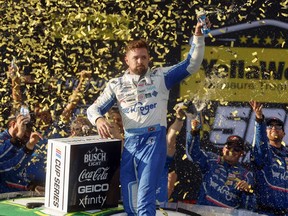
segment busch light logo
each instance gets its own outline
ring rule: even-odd
[[[141,102],[139,102],[135,104],[131,107],[125,108],[124,107],[123,112],[128,114],[129,113],[133,113],[139,111],[143,115],[147,115],[150,111],[151,110],[156,108],[157,104],[157,103],[150,104],[143,106],[143,103]]]
[[[90,149],[84,156],[84,163],[88,164],[88,166],[98,166],[102,163],[100,162],[105,162],[107,160],[106,156],[106,152],[105,152],[101,149],[99,149],[96,147],[94,148],[90,151]]]

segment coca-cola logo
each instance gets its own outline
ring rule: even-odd
[[[102,180],[106,180],[108,176],[108,173],[109,167],[100,167],[96,170],[89,171],[86,169],[82,170],[78,178],[78,182],[96,181]]]

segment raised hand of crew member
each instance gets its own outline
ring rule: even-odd
[[[109,122],[103,117],[101,117],[96,120],[96,125],[98,133],[99,134],[101,138],[111,138],[111,127],[112,127],[110,123],[111,122]]]
[[[191,129],[192,133],[194,131],[199,131],[200,126],[200,122],[197,120],[195,119],[191,121]]]
[[[252,99],[249,103],[255,113],[257,119],[261,119],[263,118],[263,114],[262,109],[263,105],[260,103],[253,100]]]
[[[176,112],[176,119],[184,121],[186,117],[186,115],[181,106],[177,105],[174,107],[174,109]]]
[[[26,147],[31,150],[33,150],[35,146],[39,141],[41,139],[43,139],[42,135],[40,133],[36,132],[32,132],[30,135],[29,141],[27,142]]]
[[[29,116],[18,115],[16,119],[16,125],[13,130],[11,136],[13,137],[17,137],[21,139],[24,135],[26,130],[27,129],[26,124],[30,121]]]

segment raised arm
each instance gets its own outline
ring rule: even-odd
[[[252,100],[251,102],[250,100],[250,105],[254,112],[256,117],[255,122],[255,126],[253,144],[252,142],[253,149],[252,154],[254,158],[255,163],[259,166],[264,165],[262,164],[266,162],[269,161],[267,157],[271,157],[271,155],[268,150],[269,144],[269,142],[266,131],[266,125],[264,121],[264,116],[262,110],[263,105],[258,102]]]
[[[191,123],[191,131],[188,135],[186,143],[186,152],[188,159],[189,160],[193,162],[198,163],[203,173],[204,172],[209,168],[209,159],[208,155],[205,152],[200,149],[200,131],[199,122],[196,120],[192,120]]]
[[[8,76],[11,80],[12,94],[12,99],[13,109],[18,110],[20,110],[20,107],[22,103],[22,96],[20,86],[21,88],[21,77],[19,73],[19,68],[15,65],[14,67],[10,66],[8,68]]]
[[[183,126],[185,118],[185,114],[181,107],[182,106],[176,105],[174,109],[176,110],[176,115],[175,113],[176,118],[172,125],[168,128],[167,137],[166,135],[167,143],[167,156],[171,157],[175,154],[176,148],[176,140],[177,136],[181,130]]]
[[[204,41],[204,37],[201,31],[202,24],[198,22],[195,28],[195,34],[193,37],[193,41],[189,52],[185,60],[173,66],[168,68],[164,71],[165,75],[165,81],[166,87],[167,89],[171,89],[175,84],[177,84],[188,76],[189,76],[198,71],[202,63],[204,56],[204,49],[205,45]],[[210,28],[211,25],[209,20],[207,18],[207,24]]]
[[[70,97],[69,96],[69,101],[62,113],[60,119],[64,122],[68,122],[70,119],[74,110],[79,102],[82,97],[83,99],[83,95],[85,88],[85,86],[91,76],[91,71],[86,71],[84,70],[80,72],[80,77],[78,85],[73,91]]]

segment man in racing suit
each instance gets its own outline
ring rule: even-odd
[[[283,121],[277,118],[267,118],[265,123],[265,118],[262,112],[262,105],[255,101],[251,101],[250,104],[254,111],[256,116],[255,129],[256,129],[254,137],[252,160],[255,166],[256,184],[257,187],[255,188],[258,212],[270,215],[288,215],[288,149],[281,143],[285,134]]]
[[[27,129],[27,121],[29,121],[26,116],[19,115],[16,120],[12,120],[8,130],[6,130],[0,134],[0,193],[7,192],[11,192],[21,190],[30,190],[31,188],[29,187],[31,182],[22,176],[23,174],[23,168],[28,165],[31,161],[34,148],[39,139],[42,138],[41,135],[36,132],[32,132]]]
[[[110,124],[103,116],[116,102],[122,117],[125,133],[125,140],[121,163],[120,179],[123,198],[123,204],[126,212],[130,215],[147,215],[152,216],[156,214],[156,191],[166,159],[167,149],[166,145],[167,105],[169,94],[169,90],[175,85],[198,70],[202,62],[204,54],[204,37],[201,32],[201,23],[196,24],[195,34],[190,52],[185,60],[171,67],[158,68],[151,70],[148,66],[149,62],[148,45],[144,40],[131,41],[127,46],[125,59],[128,69],[123,76],[111,79],[102,93],[95,102],[95,103],[88,108],[87,115],[92,124],[97,126],[98,133],[105,138],[110,137]],[[210,25],[208,18],[206,22]]]
[[[197,202],[196,204],[222,207],[227,208],[239,208],[252,210],[253,206],[252,200],[254,200],[252,186],[250,186],[254,183],[253,174],[239,164],[239,158],[243,155],[244,149],[244,141],[241,137],[234,135],[229,136],[223,149],[223,156],[221,157],[211,152],[206,152],[200,149],[200,140],[199,123],[196,119],[191,122],[191,133],[188,134],[186,145],[186,153],[189,160],[198,163],[203,174],[203,178]]]

